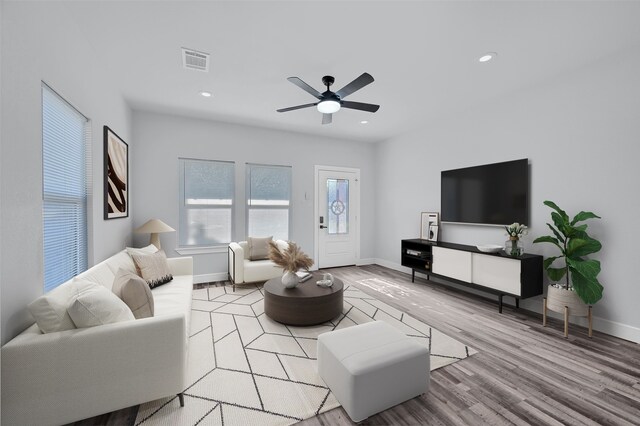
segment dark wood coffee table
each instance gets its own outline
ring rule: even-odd
[[[314,273],[312,278],[289,290],[283,286],[280,277],[271,279],[264,284],[264,306],[265,314],[277,322],[289,325],[313,325],[323,323],[339,316],[343,309],[343,282],[335,277],[332,287],[321,287],[315,283],[322,278],[322,274]]]

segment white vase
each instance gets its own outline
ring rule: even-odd
[[[564,307],[568,306],[568,314],[572,316],[587,316],[589,311],[588,306],[578,296],[575,291],[556,287],[552,285],[549,285],[547,295],[547,309],[556,312],[564,313]]]
[[[298,277],[295,273],[288,271],[286,271],[283,275],[281,280],[285,288],[295,288],[298,284]]]

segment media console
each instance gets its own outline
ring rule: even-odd
[[[525,254],[518,257],[511,257],[502,252],[493,254],[481,252],[474,246],[440,242],[434,242],[421,239],[407,239],[401,241],[401,264],[412,269],[412,282],[415,282],[415,271],[426,273],[428,279],[431,276],[445,279],[449,281],[499,295],[499,312],[502,313],[503,296],[507,295],[515,298],[517,307],[519,307],[519,300],[543,294],[543,257],[539,255]]]

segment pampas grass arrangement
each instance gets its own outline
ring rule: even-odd
[[[314,262],[308,255],[304,253],[296,243],[292,242],[288,242],[288,247],[284,252],[280,250],[274,241],[269,241],[269,259],[286,272],[294,273],[301,269],[308,270],[312,266]]]

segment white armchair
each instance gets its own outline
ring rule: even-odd
[[[229,279],[233,285],[234,292],[235,290],[235,285],[240,284],[266,281],[273,278],[283,275],[282,269],[274,264],[271,260],[249,260],[249,248],[247,240],[239,242],[231,242],[228,247],[228,255]],[[280,250],[285,250],[288,246],[288,242],[281,240],[275,240]]]

